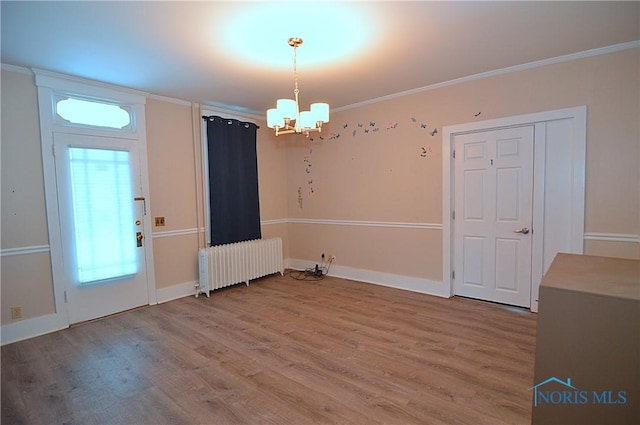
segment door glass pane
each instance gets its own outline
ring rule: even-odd
[[[126,151],[80,148],[69,148],[73,216],[77,278],[81,284],[137,274],[136,247],[136,236],[134,224],[134,210],[131,185],[130,154]]]

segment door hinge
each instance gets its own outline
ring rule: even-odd
[[[67,295],[67,291],[65,289],[64,294],[64,302],[67,303],[68,301]]]
[[[456,154],[455,156],[456,152],[454,148],[452,155],[452,156],[455,160]]]
[[[455,220],[455,211],[452,211],[452,219]]]
[[[453,269],[452,274],[452,279],[455,279],[455,272]]]

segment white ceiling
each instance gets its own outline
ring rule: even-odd
[[[179,1],[113,2],[1,1],[1,62],[5,64],[44,69],[136,89],[155,94],[258,114],[273,106],[276,98],[293,96],[293,49],[286,44],[290,36],[300,36],[306,41],[298,50],[298,67],[301,103],[304,108],[311,102],[325,101],[335,108],[477,74],[603,47],[640,40],[640,2],[430,2],[422,1],[400,2],[235,2]]]

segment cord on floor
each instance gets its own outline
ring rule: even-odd
[[[333,260],[331,259],[325,263],[324,261],[319,265],[313,268],[308,268],[304,270],[290,270],[284,274],[290,276],[294,279],[304,281],[318,281],[323,279],[328,274]]]

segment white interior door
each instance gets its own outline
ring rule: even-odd
[[[531,239],[533,208],[533,162],[534,126],[527,126],[472,133],[455,136],[454,146],[455,150],[455,233],[454,248],[455,264],[454,293],[458,295],[526,307],[531,306]]]
[[[147,278],[145,260],[144,198],[139,195],[141,190],[139,154],[136,140],[61,133],[54,133],[54,147],[65,287],[65,295],[70,323],[77,323],[148,304]]]

